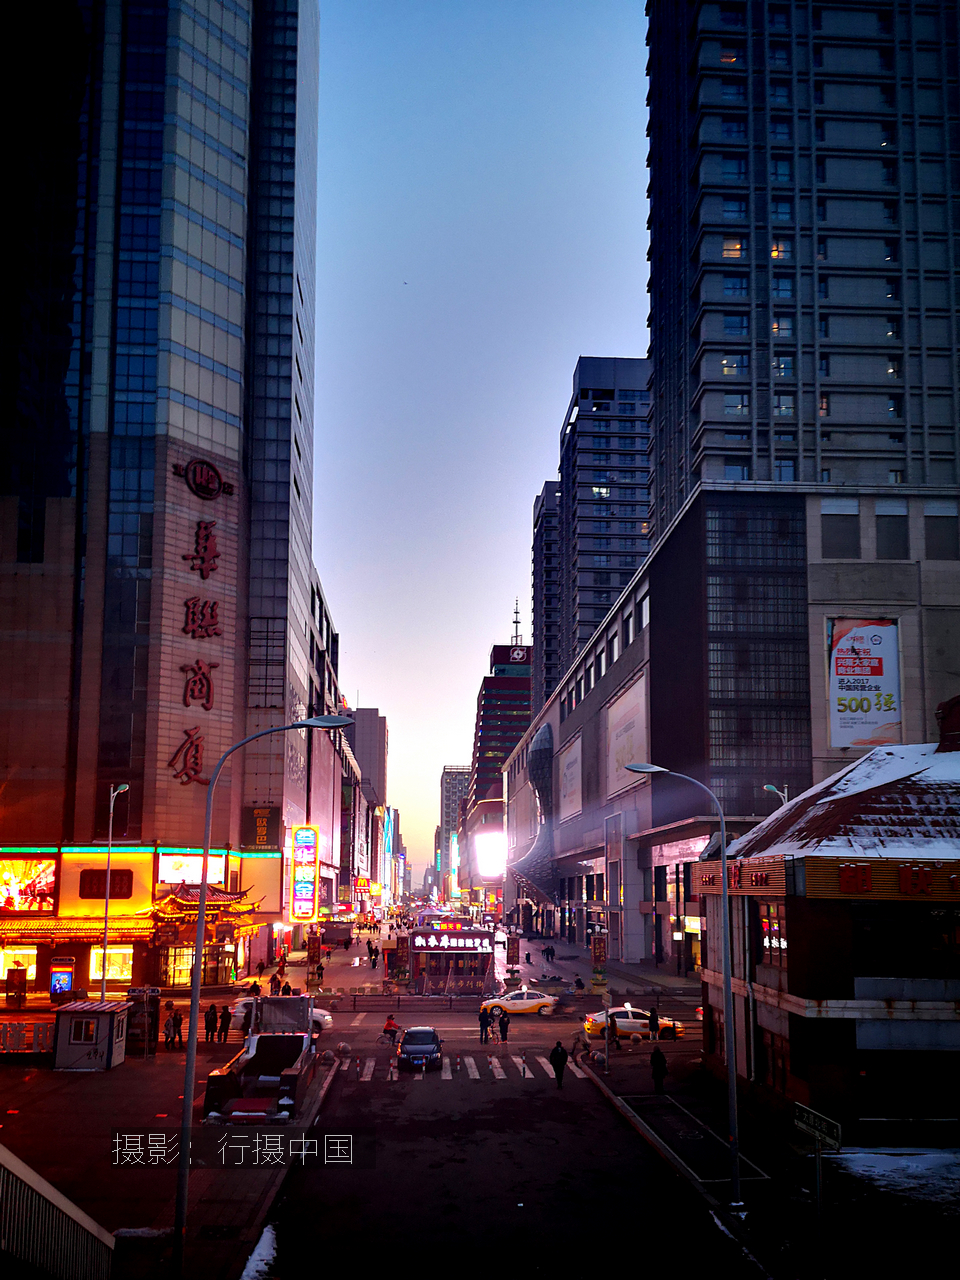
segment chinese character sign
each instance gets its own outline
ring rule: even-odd
[[[602,935],[594,934],[591,938],[591,942],[592,962],[595,969],[601,969],[606,965],[607,959],[607,938]]]
[[[319,829],[315,826],[295,826],[292,830],[292,852],[290,918],[292,923],[309,923],[317,920],[319,861]]]
[[[831,747],[872,747],[901,741],[901,727],[898,630],[897,621],[837,618],[829,620],[829,690]]]

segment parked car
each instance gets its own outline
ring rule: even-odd
[[[230,1029],[242,1030],[244,1016],[248,1009],[252,1009],[253,997],[245,997],[237,1000],[230,1006],[231,1019]],[[331,1014],[322,1008],[313,1007],[313,1032],[318,1034],[323,1031],[332,1029],[333,1023]]]
[[[618,1038],[628,1038],[634,1034],[638,1034],[645,1039],[649,1039],[649,1011],[633,1008],[615,1007],[608,1011],[604,1010],[594,1014],[588,1014],[583,1024],[585,1033],[590,1037],[602,1037],[606,1035],[606,1020],[609,1013],[615,1014]],[[684,1036],[685,1031],[683,1024],[673,1019],[660,1015],[659,1020],[659,1039],[673,1040]]]
[[[530,990],[517,990],[498,997],[490,998],[482,1002],[481,1007],[497,1018],[505,1011],[511,1015],[515,1013],[536,1013],[542,1016],[550,1016],[558,1002],[557,997]]]
[[[429,1027],[414,1027],[404,1031],[396,1051],[398,1071],[407,1068],[414,1070],[425,1070],[433,1066],[440,1067],[442,1063],[441,1051],[443,1042],[435,1028]]]

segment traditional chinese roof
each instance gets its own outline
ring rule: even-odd
[[[729,846],[730,857],[746,857],[758,854],[913,858],[960,859],[960,752],[938,752],[936,743],[878,748],[800,795]]]
[[[169,910],[199,908],[200,886],[181,883],[178,887],[157,901],[157,907]],[[205,905],[219,908],[234,907],[244,911],[251,911],[255,909],[254,904],[245,901],[249,890],[231,891],[208,885]]]

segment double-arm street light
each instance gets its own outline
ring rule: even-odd
[[[732,1204],[740,1206],[740,1187],[735,1045],[732,990],[732,977],[725,819],[721,805],[712,790],[692,777],[649,763],[632,763],[625,766],[627,770],[640,774],[669,774],[690,782],[708,795],[719,816],[720,824],[722,940],[721,940],[724,1020],[724,1046],[727,1071],[729,1145],[731,1166]]]
[[[187,1041],[176,1204],[174,1243],[177,1274],[182,1271],[188,1204],[190,1161],[190,1145],[195,1083],[201,982],[205,936],[205,916],[214,793],[218,779],[227,759],[236,751],[262,736],[296,730],[341,728],[355,722],[349,716],[321,715],[259,731],[234,744],[219,759],[212,773],[207,793],[201,879],[199,891],[197,925],[192,972],[190,1010]]]

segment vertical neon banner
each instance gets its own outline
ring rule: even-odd
[[[319,846],[319,829],[315,826],[293,826],[292,833],[292,862],[290,916],[292,923],[311,923],[317,921],[318,907]]]

